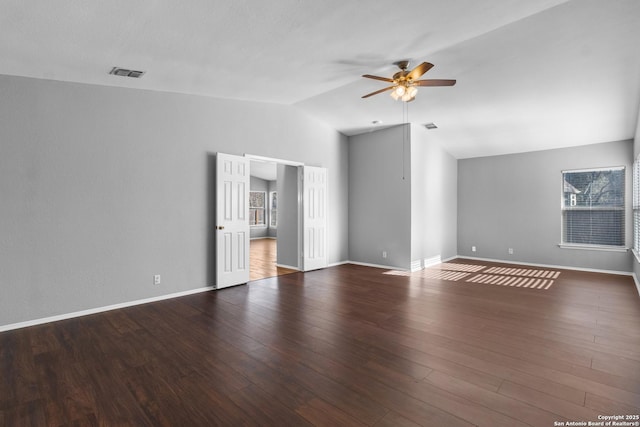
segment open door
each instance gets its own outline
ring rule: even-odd
[[[326,168],[306,166],[302,166],[303,172],[303,178],[302,182],[303,192],[302,202],[303,206],[303,216],[302,220],[303,226],[303,246],[302,261],[303,271],[318,269],[327,267],[327,250],[326,246],[327,214],[326,210],[327,202],[327,172]]]
[[[248,216],[249,212],[248,204],[250,181],[250,167],[249,160],[243,157],[220,153],[216,153],[216,288],[218,289],[249,282],[250,277],[249,260],[250,229]]]

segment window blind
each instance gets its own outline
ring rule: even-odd
[[[562,220],[562,244],[625,247],[625,193],[624,189],[625,179],[625,171],[624,167],[566,171],[562,171],[563,185]]]
[[[633,165],[633,177],[632,181],[633,207],[633,247],[637,255],[640,255],[640,160],[636,159]]]

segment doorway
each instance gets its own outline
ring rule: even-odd
[[[253,210],[249,208],[251,161],[257,161],[277,163],[278,223],[276,251],[277,266],[302,271],[308,271],[327,267],[327,169],[321,167],[307,166],[303,164],[249,155],[241,156],[217,152],[212,170],[215,179],[215,184],[211,199],[212,210],[215,214],[213,224],[215,251],[215,261],[214,268],[216,290],[245,283],[250,282],[250,217],[253,213],[255,219],[260,218],[260,208],[263,215],[266,208],[264,200]],[[284,217],[291,214],[289,221]],[[281,244],[284,239],[288,244]],[[293,209],[286,208],[292,205]]]
[[[250,271],[250,281],[292,273],[300,270],[299,247],[299,197],[300,191],[298,182],[299,166],[270,160],[261,159],[257,160],[250,157],[250,191],[249,195],[250,247],[249,259]]]

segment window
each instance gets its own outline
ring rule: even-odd
[[[640,257],[640,155],[633,165],[633,182],[632,186],[633,192],[633,247],[636,257]]]
[[[265,226],[265,197],[266,193],[262,191],[250,191],[249,196],[249,210],[250,226]]]
[[[582,246],[588,245],[610,247],[625,247],[625,210],[624,195],[625,171],[624,167],[571,171],[563,171],[562,234],[562,244]]]
[[[270,205],[269,203],[270,209],[269,213],[270,217],[270,227],[275,228],[277,227],[277,192],[273,191],[274,192],[270,192]]]

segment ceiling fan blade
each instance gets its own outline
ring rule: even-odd
[[[408,79],[415,80],[431,69],[434,65],[430,63],[426,62],[424,62],[419,65],[415,67],[412,71],[408,73],[407,78]]]
[[[370,93],[366,95],[362,96],[362,98],[367,98],[374,95],[390,90],[396,87],[395,84],[394,86],[390,86],[374,92]]]
[[[417,86],[451,86],[455,85],[456,81],[457,80],[443,79],[431,79],[427,80],[420,80],[412,82]]]
[[[362,77],[379,80],[388,82],[392,83],[394,82],[393,79],[371,75],[365,74],[366,75],[362,75]]]

